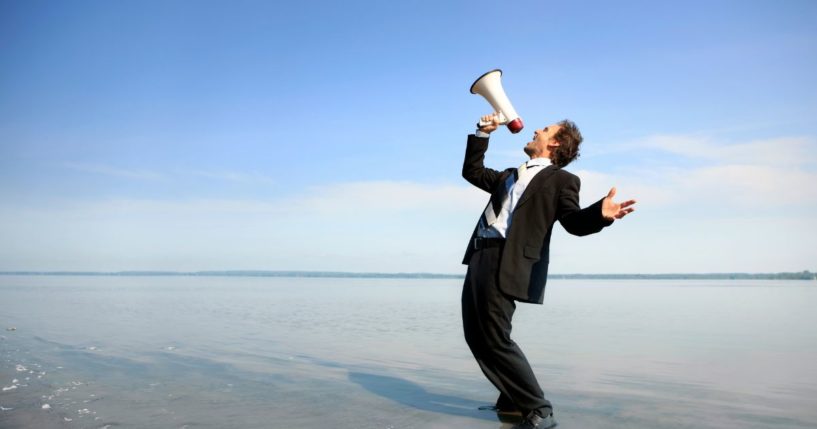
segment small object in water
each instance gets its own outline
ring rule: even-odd
[[[71,422],[73,419],[66,417],[64,417],[64,421],[69,422]]]
[[[9,411],[14,409],[12,408],[8,408],[0,406],[0,411]]]
[[[48,404],[44,404],[43,406],[42,404],[42,409],[45,410],[50,410],[51,408],[52,407]]]
[[[20,364],[17,364],[16,367],[16,371],[20,372],[27,371],[27,368],[24,366]]]
[[[17,328],[15,327],[8,327],[7,326],[6,331],[16,331]]]
[[[17,385],[11,385],[13,386],[4,387],[3,386],[2,391],[5,391],[4,392],[13,390],[17,389]]]

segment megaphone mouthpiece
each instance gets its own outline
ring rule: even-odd
[[[521,118],[516,118],[515,120],[511,121],[507,124],[507,127],[511,133],[515,134],[521,131],[524,127],[523,120],[522,122]]]

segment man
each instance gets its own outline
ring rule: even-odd
[[[580,236],[595,233],[633,211],[634,200],[614,203],[615,187],[604,198],[582,210],[579,205],[580,178],[562,169],[578,156],[582,136],[574,123],[567,120],[537,130],[523,150],[531,159],[518,168],[511,168],[501,172],[484,167],[483,162],[490,135],[498,126],[497,114],[482,117],[483,126],[468,138],[462,174],[470,183],[492,195],[472,235],[463,262],[468,265],[462,296],[462,316],[466,341],[484,374],[501,393],[494,407],[499,414],[519,414],[523,419],[516,429],[544,429],[556,426],[551,404],[545,397],[527,360],[519,347],[511,338],[511,322],[517,301],[542,304],[543,300],[549,259],[549,245],[553,224],[558,220],[569,233]]]

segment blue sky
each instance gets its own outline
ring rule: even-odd
[[[488,69],[503,68],[503,84],[527,128],[515,136],[502,129],[493,136],[486,164],[499,169],[519,164],[533,129],[568,117],[576,122],[585,136],[581,158],[567,169],[582,177],[582,203],[591,204],[615,184],[621,197],[639,199],[637,212],[595,236],[576,239],[556,226],[551,252],[552,273],[782,271],[817,270],[817,214],[817,3],[809,1],[623,2],[305,2],[109,1],[56,2],[0,0],[0,270],[132,270],[285,269],[463,273],[459,260],[487,195],[470,187],[459,175],[466,136],[490,105],[467,91],[473,80]]]

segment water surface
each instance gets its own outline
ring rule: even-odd
[[[0,276],[0,427],[129,428],[509,428],[490,413],[475,408],[493,402],[497,393],[481,374],[462,338],[459,299],[461,280],[202,277]],[[514,337],[528,357],[563,428],[816,428],[817,418],[817,284],[803,281],[553,280],[548,283],[544,306],[520,304],[514,319]]]

